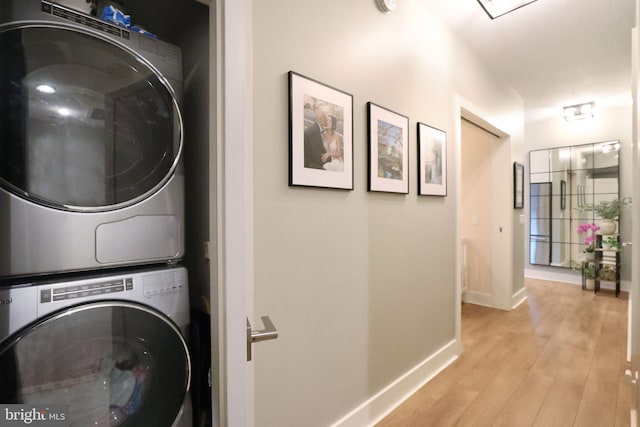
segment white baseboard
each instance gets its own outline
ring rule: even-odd
[[[478,305],[484,306],[492,308],[496,308],[492,301],[492,297],[490,294],[474,292],[466,292],[463,296],[463,302]],[[523,288],[511,296],[511,300],[510,309],[514,309],[527,300],[528,297],[526,292],[526,288]],[[509,310],[509,307],[504,309]]]
[[[623,291],[629,292],[631,288],[631,282],[629,281],[622,281],[621,279],[620,284],[620,290]],[[601,284],[601,288],[610,290],[614,290],[615,288],[615,283],[613,282],[608,282],[602,281]]]
[[[576,284],[581,285],[581,276],[577,273],[572,270],[566,269],[542,270],[534,268],[525,268],[525,278],[528,278],[566,283]],[[567,271],[560,271],[565,270]]]
[[[457,340],[452,340],[432,355],[403,375],[331,426],[334,427],[352,427],[373,426],[381,420],[445,368],[455,361],[461,352],[461,344]]]
[[[526,290],[527,289],[523,287],[523,288],[514,294],[513,293],[512,300],[512,309],[516,309],[522,303],[527,300],[528,296]]]
[[[491,294],[467,291],[463,296],[463,302],[473,304],[494,308],[495,308],[492,298]]]
[[[545,270],[531,269],[525,269],[525,278],[530,278],[535,279],[552,281],[572,284],[581,285],[581,276],[572,271],[564,272],[549,271]],[[620,280],[620,287],[621,291],[629,292],[631,288],[631,281]],[[615,284],[611,282],[603,282],[601,284],[601,288],[615,290]]]

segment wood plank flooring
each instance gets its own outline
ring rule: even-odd
[[[624,379],[624,372],[628,367],[626,356],[628,294],[622,292],[618,298],[605,290],[597,295],[590,291],[583,291],[579,286],[538,280],[526,279],[526,286],[529,298],[515,310],[508,312],[467,304],[462,306],[462,339],[464,351],[458,359],[379,423],[376,427],[414,426],[525,427],[622,427],[630,425],[630,390]]]

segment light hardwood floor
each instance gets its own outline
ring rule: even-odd
[[[398,426],[469,426],[476,427],[489,426],[512,427],[528,426],[545,427],[621,427],[630,425],[630,388],[625,382],[628,295],[622,292],[618,298],[606,291],[596,295],[591,291],[582,291],[580,286],[528,279],[526,285],[529,299],[515,310],[508,312],[467,304],[462,306],[462,340],[464,350],[460,357],[377,425],[381,427]]]

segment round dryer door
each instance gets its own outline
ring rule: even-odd
[[[8,339],[0,348],[0,370],[3,380],[0,389],[0,402],[7,404],[60,405],[68,410],[70,425],[75,427],[98,426],[171,426],[180,415],[189,386],[190,360],[185,342],[173,322],[153,309],[138,304],[123,302],[102,302],[81,305],[59,312],[39,321]]]
[[[135,203],[151,195],[168,181],[177,165],[182,145],[182,120],[173,90],[167,80],[148,62],[132,51],[105,38],[66,27],[28,25],[0,30],[0,185],[17,195],[54,208],[77,211],[106,211]]]

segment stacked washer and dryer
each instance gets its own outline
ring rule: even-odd
[[[180,105],[182,90],[182,65],[180,48],[108,23],[60,2],[41,0],[2,0],[0,7],[0,379],[0,405],[63,405],[71,426],[191,426],[189,391],[191,364],[186,338],[189,326],[188,274],[180,264],[184,251],[184,180],[182,161],[182,124]]]

